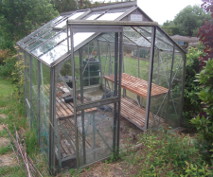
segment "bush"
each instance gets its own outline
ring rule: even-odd
[[[10,78],[12,73],[14,70],[16,61],[16,57],[7,57],[9,58],[5,58],[0,66],[0,74],[2,77],[6,77]]]
[[[207,176],[210,174],[210,170],[208,166],[202,159],[202,157],[199,152],[199,148],[197,146],[197,140],[187,136],[174,135],[170,133],[158,131],[159,132],[149,132],[141,136],[140,141],[143,145],[141,149],[134,153],[128,156],[126,161],[132,165],[132,176],[190,176],[190,174],[202,174],[203,176]]]
[[[212,148],[213,149],[212,145],[213,139],[213,59],[206,61],[206,65],[201,72],[197,76],[197,80],[200,85],[201,89],[198,93],[198,95],[202,102],[201,106],[202,110],[200,114],[191,120],[191,122],[196,128],[200,136],[200,139],[202,146],[206,148],[206,152],[205,157],[209,158],[211,156],[210,152]]]
[[[201,49],[199,48],[189,48],[187,56],[186,65],[186,76],[185,80],[184,99],[184,103],[183,108],[184,114],[185,126],[187,126],[189,125],[189,121],[198,114],[201,110],[200,106],[201,102],[201,101],[197,94],[200,90],[199,84],[196,81],[195,83],[196,75],[196,74],[200,72],[200,70],[199,63],[200,65],[199,57],[203,56],[203,53]]]

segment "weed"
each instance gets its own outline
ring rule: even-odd
[[[33,130],[29,130],[24,134],[26,135],[25,139],[27,151],[28,155],[30,155],[38,153],[38,148],[37,141],[36,132]]]
[[[72,177],[76,177],[80,176],[80,174],[82,171],[82,169],[73,169],[72,167],[69,171],[69,172]]]
[[[123,158],[131,167],[134,172],[133,175],[138,176],[179,176],[186,173],[186,162],[199,166],[203,165],[202,157],[199,152],[199,149],[195,145],[194,140],[190,137],[186,136],[182,136],[172,135],[166,132],[162,132],[158,131],[159,132],[148,132],[140,137],[140,141],[143,145],[141,150],[135,152],[129,153],[125,156]]]
[[[4,147],[0,147],[0,155],[2,155],[7,153],[11,151],[12,149],[10,145]]]
[[[21,168],[18,166],[11,167],[7,166],[3,167],[0,167],[0,176],[4,176],[15,177],[22,177],[26,176],[25,173],[26,172],[22,169],[24,168]]]

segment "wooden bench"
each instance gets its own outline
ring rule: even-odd
[[[145,109],[137,104],[137,102],[131,99],[126,97],[122,97],[121,100],[121,113],[120,111],[121,116],[141,129],[145,126],[146,114],[146,113]],[[146,98],[148,94],[148,83],[147,81],[130,75],[126,73],[122,73],[122,77],[121,86],[124,89],[136,94],[138,96],[140,96],[146,99]],[[151,97],[160,95],[168,93],[168,89],[159,85],[152,83]],[[149,123],[151,126],[157,124],[155,123],[163,122],[163,119],[158,116],[154,115],[151,111],[150,116]],[[109,81],[114,82],[114,75],[109,75],[111,76],[104,76],[105,79]]]
[[[121,110],[120,115],[127,120],[133,124],[138,127],[138,128],[143,130],[144,125],[145,127],[146,114],[146,110],[138,105],[135,101],[129,98],[125,97],[122,97],[124,98],[121,98]],[[149,122],[150,126],[153,126],[159,123],[163,123],[163,119],[158,116],[155,115],[150,112],[150,117]]]
[[[142,97],[145,97],[146,99],[148,92],[148,83],[147,81],[140,78],[138,78],[134,76],[132,76],[126,73],[122,73],[122,77],[121,86],[122,88],[130,91]],[[152,83],[152,87],[151,96],[156,96],[167,93],[168,91],[168,89],[164,87],[160,86],[156,84]],[[114,75],[109,75],[111,76],[104,76],[105,79],[110,81],[113,82],[114,82]]]
[[[74,104],[72,102],[68,103],[65,103],[63,98],[56,97],[56,118],[59,119],[64,119],[72,117],[74,114]],[[85,112],[92,112],[97,110],[97,108],[89,108],[91,109],[86,109]],[[79,113],[81,112],[77,112],[77,115],[81,114]]]

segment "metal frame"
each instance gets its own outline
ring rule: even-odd
[[[156,31],[156,27],[154,27],[152,28],[152,32],[151,51],[150,58],[149,73],[149,79],[148,83],[149,81],[148,90],[147,100],[146,109],[146,115],[145,126],[145,130],[147,130],[149,125],[149,117],[150,111],[151,97],[152,81],[153,71],[154,57],[155,43]]]
[[[82,132],[83,158],[83,162],[87,167],[86,161],[85,132],[84,128],[85,120],[85,110],[91,108],[103,105],[112,104],[114,105],[113,134],[113,147],[112,147],[114,156],[119,155],[119,142],[120,136],[119,132],[120,122],[120,113],[121,107],[120,103],[121,99],[121,81],[123,65],[123,39],[125,36],[123,33],[123,27],[131,27],[135,29],[134,27],[152,27],[152,40],[145,39],[151,43],[150,55],[148,89],[148,95],[146,101],[146,115],[145,130],[149,129],[149,124],[151,97],[154,58],[156,46],[155,41],[157,37],[155,32],[158,30],[174,45],[172,53],[172,61],[169,84],[169,90],[170,92],[173,72],[172,69],[173,68],[175,51],[176,48],[183,53],[183,67],[185,67],[185,51],[179,46],[160,28],[156,22],[140,22],[118,21],[97,21],[93,20],[89,21],[85,20],[80,20],[87,15],[97,11],[106,10],[105,12],[112,10],[125,8],[137,4],[130,2],[132,3],[127,3],[112,5],[107,7],[94,8],[90,10],[85,10],[83,14],[76,20],[67,20],[67,42],[68,46],[67,50],[68,52],[49,65],[39,58],[35,56],[28,50],[26,50],[26,45],[21,46],[27,38],[26,36],[23,40],[17,43],[23,51],[29,53],[29,57],[25,57],[25,62],[29,59],[29,83],[30,91],[28,97],[31,105],[32,99],[32,60],[34,57],[39,60],[37,65],[39,74],[38,79],[38,116],[39,126],[41,122],[40,117],[41,112],[40,108],[41,102],[41,82],[42,82],[40,73],[42,68],[41,67],[42,62],[50,68],[50,102],[49,107],[50,111],[49,124],[49,149],[48,160],[51,174],[55,174],[57,170],[56,164],[55,143],[56,143],[55,134],[57,133],[56,116],[56,68],[59,63],[68,59],[71,61],[72,66],[73,86],[74,110],[76,150],[77,167],[83,167],[80,163],[79,134],[78,128],[77,113],[79,110],[81,113],[81,123],[83,128]],[[115,49],[114,47],[115,56],[114,75],[115,73],[114,95],[115,97],[88,103],[84,103],[83,96],[84,96],[83,87],[82,72],[80,72],[80,84],[81,104],[77,104],[77,92],[75,66],[76,64],[74,59],[74,55],[77,50],[79,50],[79,58],[80,70],[82,70],[82,57],[81,48],[97,37],[104,33],[108,33],[109,32],[115,33]],[[73,34],[77,32],[95,32],[91,37],[74,48]],[[124,14],[115,20],[121,20],[136,10],[138,10],[137,5],[128,9],[124,9]],[[31,34],[34,35],[49,26],[55,28],[53,27],[58,23],[50,24],[55,21],[53,20]],[[140,12],[149,20],[152,20],[142,11]],[[139,70],[139,56],[138,59],[138,75],[140,75]],[[134,41],[130,41],[135,43],[136,48],[140,47]],[[67,19],[64,15],[60,21]],[[184,88],[184,78],[181,82]],[[54,34],[53,36],[45,42],[47,42],[55,36]],[[183,69],[183,77],[184,77],[185,69]],[[39,134],[40,136],[40,127],[38,127]],[[31,114],[31,109],[29,108],[30,113]],[[183,89],[182,91],[182,97],[183,95]],[[32,117],[30,114],[32,121],[33,121]],[[38,46],[41,46],[43,43]]]
[[[72,65],[72,75],[74,79],[75,77],[75,67],[74,52],[77,50],[73,47],[74,45],[73,36],[75,32],[87,32],[89,31],[98,33],[102,32],[114,32],[115,34],[115,57],[114,74],[118,76],[119,77],[115,77],[114,92],[115,97],[102,100],[100,100],[88,103],[84,103],[83,100],[83,87],[82,74],[80,74],[80,84],[81,104],[79,105],[77,104],[76,89],[76,81],[77,80],[73,79],[73,87],[74,109],[75,129],[76,137],[76,153],[77,165],[78,169],[81,165],[80,164],[79,144],[78,137],[77,113],[77,112],[81,110],[82,133],[83,139],[82,137],[83,149],[83,158],[84,166],[86,163],[86,152],[85,143],[84,120],[84,110],[87,109],[113,103],[114,105],[114,109],[113,142],[113,153],[116,157],[117,156],[119,151],[119,118],[120,106],[120,102],[121,92],[120,94],[121,86],[121,77],[122,55],[122,27],[117,26],[112,29],[111,26],[108,26],[86,25],[86,28],[82,28],[82,26],[80,25],[71,24],[68,29],[70,30],[70,38],[71,48],[70,53]],[[80,64],[80,68],[82,68],[82,62],[81,51],[79,48]]]

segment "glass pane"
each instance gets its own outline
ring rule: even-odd
[[[101,159],[108,157],[112,154],[113,150],[113,117],[114,111],[113,104],[111,105],[105,105],[98,107],[96,107],[91,110],[85,110],[84,116],[82,118],[82,115],[77,117],[78,121],[79,139],[80,162],[80,165],[84,165],[88,164],[93,163]]]
[[[60,57],[66,53],[67,53],[68,49],[67,42],[65,39],[65,41],[61,43],[48,52],[42,56],[40,58],[46,63],[50,65],[51,64],[55,61]]]
[[[61,29],[65,27],[67,22],[67,19],[64,19],[65,20],[55,26],[54,28],[57,29]],[[68,18],[69,20],[73,20],[81,16],[84,12],[78,12],[72,15]]]
[[[78,33],[74,34],[74,47],[78,46],[79,44],[83,42],[95,33],[91,32],[89,33]]]
[[[84,12],[78,12],[72,15],[72,16],[67,19],[72,20],[76,19],[82,15],[83,15]]]
[[[39,89],[38,86],[38,60],[37,60],[34,58],[32,58],[32,78],[31,76],[32,84],[32,103],[31,107],[32,115],[33,119],[32,124],[35,129],[38,130],[39,125],[38,124],[39,122],[38,117],[39,119],[38,115],[39,117],[38,109],[39,111],[38,105],[39,107],[38,102],[39,97],[38,92],[39,94],[38,89]]]
[[[115,54],[115,35],[112,33],[102,35],[94,40],[90,42],[75,53],[75,60],[76,84],[77,90],[79,90],[79,95],[82,88],[83,90],[82,95],[85,99],[81,100],[87,102],[100,100],[108,98],[113,97],[115,92],[114,88],[115,74],[115,59],[116,61]],[[80,98],[78,103],[81,104]]]
[[[107,20],[112,21],[116,19],[124,13],[125,12],[109,12],[105,14],[98,18],[97,20]]]
[[[87,20],[94,20],[99,16],[101,15],[99,14],[94,14],[90,15],[90,16],[85,19]]]
[[[56,35],[53,39],[49,40],[43,44],[38,48],[31,52],[34,54],[34,55],[38,57],[39,56],[45,53],[49,50],[55,46],[60,42],[66,39],[67,37],[67,33],[63,32],[60,32],[60,33]]]
[[[43,64],[41,64],[41,76],[40,97],[40,141],[41,145],[40,146],[42,151],[46,153],[46,155],[48,155],[49,149],[49,127],[50,109],[50,68]]]

